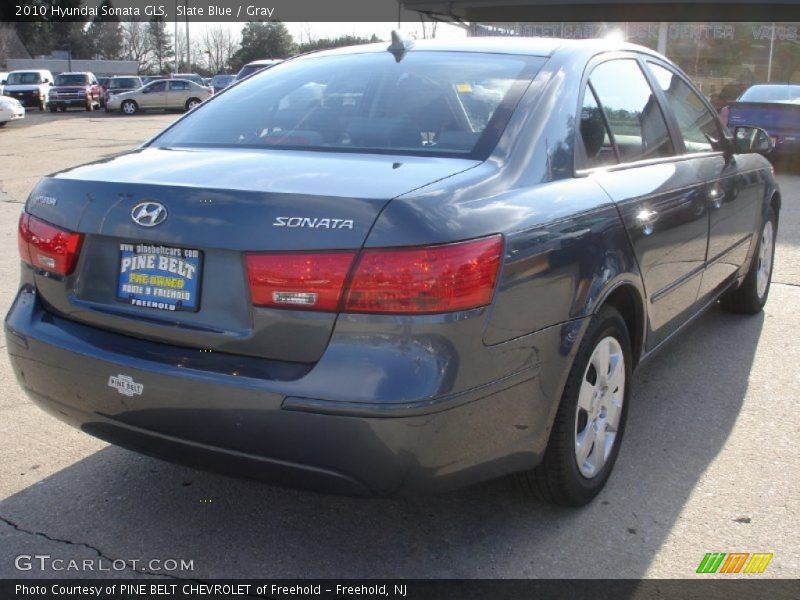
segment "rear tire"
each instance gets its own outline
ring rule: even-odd
[[[122,114],[129,115],[133,115],[137,112],[138,108],[137,104],[132,100],[125,100],[120,106]]]
[[[614,466],[625,429],[629,401],[632,359],[630,337],[624,320],[618,311],[611,307],[605,307],[593,317],[573,362],[561,400],[545,454],[541,464],[531,471],[518,474],[518,481],[525,492],[553,504],[576,507],[588,504],[604,487]]]
[[[185,111],[189,111],[196,107],[196,106],[200,104],[200,100],[196,98],[191,98],[186,101],[185,106]]]
[[[774,262],[775,242],[777,231],[777,219],[772,207],[767,212],[759,233],[759,241],[747,274],[742,284],[737,289],[729,291],[720,298],[720,304],[726,310],[736,313],[754,315],[762,311],[768,299]]]

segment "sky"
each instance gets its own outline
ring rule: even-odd
[[[284,22],[287,28],[297,43],[307,42],[309,36],[313,39],[338,37],[344,35],[354,35],[362,37],[370,37],[373,33],[383,40],[389,40],[391,31],[398,28],[398,22]],[[244,23],[192,22],[190,25],[191,31],[190,35],[200,35],[204,28],[212,26],[224,26],[229,28],[236,34],[237,38]],[[466,34],[462,28],[444,23],[439,23],[436,30],[436,37],[442,39],[458,37],[465,37]],[[400,31],[409,37],[422,37],[422,28],[419,22],[400,22]],[[430,32],[431,24],[426,22],[426,26]]]

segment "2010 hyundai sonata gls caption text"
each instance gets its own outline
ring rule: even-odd
[[[19,223],[22,284],[6,321],[7,348],[20,384],[43,409],[97,437],[143,452],[208,468],[336,492],[381,494],[444,489],[515,472],[527,488],[559,504],[581,505],[595,496],[609,477],[624,433],[632,369],[691,318],[716,301],[744,314],[760,311],[768,295],[780,199],[769,163],[754,151],[770,141],[755,127],[728,133],[708,103],[673,64],[645,48],[594,41],[491,39],[386,43],[305,55],[230,86],[135,151],[45,177],[33,191]]]

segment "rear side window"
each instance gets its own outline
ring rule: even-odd
[[[612,136],[617,147],[621,162],[630,162],[671,156],[675,154],[673,145],[667,129],[666,123],[655,96],[637,62],[633,59],[620,59],[602,63],[590,74],[590,82],[608,120]]]
[[[184,91],[189,89],[189,84],[184,81],[170,81],[170,91]]]
[[[591,86],[587,86],[581,111],[580,122],[580,133],[583,143],[587,161],[586,168],[593,168],[611,165],[618,162],[610,137],[602,111],[596,100]]]
[[[153,92],[164,92],[166,89],[166,81],[157,81],[147,86],[147,90],[152,93]]]
[[[687,153],[711,152],[718,149],[722,136],[715,118],[702,100],[686,83],[682,78],[670,70],[654,63],[649,63],[650,68],[659,86],[663,91],[671,110],[675,117],[683,138],[685,147]]]

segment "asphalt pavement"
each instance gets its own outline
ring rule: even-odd
[[[181,467],[110,446],[69,427],[42,412],[20,391],[4,354],[0,359],[0,577],[179,576],[201,579],[219,577],[289,578],[434,577],[691,578],[706,552],[773,552],[765,577],[800,578],[800,463],[798,459],[800,358],[800,174],[780,172],[783,202],[772,293],[763,315],[742,317],[713,308],[637,371],[626,436],[610,483],[593,504],[579,511],[554,508],[525,498],[505,479],[438,496],[397,499],[346,498],[291,490]],[[177,117],[173,114],[126,117],[101,113],[37,114],[0,130],[0,306],[5,314],[16,292],[19,267],[15,227],[22,203],[39,176],[134,147]],[[88,558],[110,566],[113,560],[138,561],[135,568],[97,572],[43,569],[18,570],[20,555],[47,555],[67,561]],[[184,569],[171,570],[170,560],[189,562]]]

